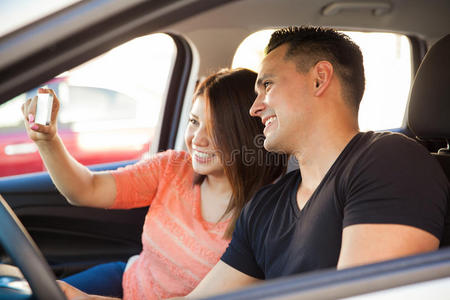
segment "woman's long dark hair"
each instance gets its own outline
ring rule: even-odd
[[[210,76],[200,83],[195,92],[194,100],[201,96],[205,99],[207,122],[207,131],[220,155],[221,162],[232,189],[232,195],[224,216],[231,213],[231,221],[224,234],[224,238],[231,238],[237,220],[244,205],[248,202],[258,189],[267,184],[271,183],[286,172],[287,156],[268,152],[263,147],[264,137],[263,132],[264,127],[260,119],[249,115],[250,108],[256,96],[254,89],[257,73],[247,69],[236,69],[232,70],[224,69]],[[206,176],[197,174],[194,180],[194,184],[201,184]]]

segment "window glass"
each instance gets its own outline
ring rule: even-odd
[[[411,49],[409,39],[405,36],[393,33],[358,32],[344,31],[360,47],[363,54],[366,80],[366,86],[359,112],[359,126],[362,131],[401,128],[410,88],[412,71],[411,62]],[[263,30],[255,33],[246,38],[237,49],[233,62],[233,67],[244,67],[256,70],[264,55],[264,48],[267,44],[273,30]]]
[[[149,151],[151,143],[164,101],[169,78],[176,53],[175,45],[171,37],[165,34],[154,34],[138,38],[111,50],[103,55],[58,76],[43,85],[55,90],[61,103],[58,119],[58,131],[70,153],[84,165],[88,165],[138,159]],[[0,177],[45,170],[35,145],[27,136],[23,122],[21,106],[25,100],[36,95],[37,87],[0,105]]]

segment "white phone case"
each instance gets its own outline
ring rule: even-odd
[[[53,100],[53,95],[49,93],[38,93],[38,97],[36,109],[35,122],[36,123],[43,125],[49,125],[51,120],[51,116]]]

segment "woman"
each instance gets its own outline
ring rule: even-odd
[[[26,121],[27,132],[37,145],[47,168],[56,186],[72,205],[126,209],[150,205],[143,229],[142,239],[143,249],[137,259],[129,261],[125,270],[125,263],[112,263],[98,266],[64,280],[87,293],[121,297],[121,280],[124,299],[155,299],[187,295],[218,261],[229,243],[237,219],[244,205],[259,188],[274,181],[285,171],[286,157],[266,152],[262,146],[263,123],[249,116],[249,110],[255,97],[254,88],[256,73],[246,69],[222,70],[207,78],[197,87],[185,137],[188,152],[170,150],[128,167],[108,172],[92,172],[78,163],[68,154],[56,132],[56,116],[59,103],[52,90],[42,90],[54,94],[55,104],[51,124],[44,126],[34,123],[35,98],[26,102],[22,108]]]

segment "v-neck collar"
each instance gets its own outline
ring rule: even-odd
[[[351,147],[359,140],[363,133],[359,131],[347,144],[336,159],[323,178],[310,197],[306,202],[302,209],[299,208],[297,201],[297,193],[302,179],[301,174],[300,168],[297,172],[299,173],[296,179],[295,188],[292,189],[289,196],[292,208],[296,216],[300,217],[303,212],[310,206],[317,194],[321,189],[324,184],[328,179],[334,171],[338,162],[342,160],[348,152]]]

